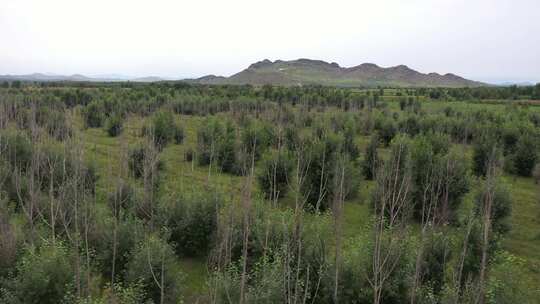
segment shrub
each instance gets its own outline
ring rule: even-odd
[[[340,274],[338,290],[338,296],[340,303],[354,303],[356,304],[373,302],[373,289],[370,283],[373,275],[372,266],[374,247],[374,242],[370,237],[368,233],[364,232],[351,239],[349,244],[343,249],[343,260],[340,266]],[[388,273],[388,276],[383,286],[381,303],[405,303],[411,300],[408,287],[410,286],[410,273],[413,261],[412,241],[408,238],[404,238],[399,244],[395,244],[392,249],[391,260],[395,261],[396,266],[393,271]],[[322,282],[318,296],[321,300],[316,303],[333,303],[334,281],[335,271],[334,265],[329,265]],[[388,247],[388,240],[380,245],[384,247]],[[385,234],[383,238],[388,239],[391,234]]]
[[[293,127],[286,127],[285,130],[284,141],[286,146],[288,150],[292,151],[297,148],[300,143],[300,137],[298,129]]]
[[[109,194],[108,203],[111,210],[112,210],[115,217],[120,217],[120,215],[131,207],[135,206],[136,202],[135,192],[131,185],[125,181],[122,180],[118,182],[114,191],[110,196]]]
[[[0,150],[3,153],[0,153],[0,157],[4,158],[12,166],[16,167],[24,172],[32,160],[33,148],[31,141],[24,135],[18,132],[14,133],[4,133],[0,134]]]
[[[262,125],[258,123],[250,122],[244,129],[242,133],[241,140],[241,144],[244,152],[251,158],[251,154],[257,161],[263,152],[273,143],[274,139],[274,131],[271,126],[264,124]]]
[[[439,296],[444,286],[445,280],[444,275],[447,261],[451,259],[450,243],[450,239],[442,233],[432,233],[423,245],[422,261],[420,266],[421,270],[420,276],[421,282],[424,286],[429,286],[432,292]]]
[[[169,234],[169,241],[173,243],[176,253],[180,255],[193,257],[196,256],[203,256],[209,251],[217,229],[217,214],[220,201],[216,200],[212,195],[198,195],[189,197],[184,196],[160,209],[160,218],[163,226],[168,228]]]
[[[510,217],[512,210],[512,200],[508,189],[499,181],[497,181],[493,192],[491,212],[492,230],[493,231],[492,238],[496,239],[509,231],[511,227],[510,222]],[[486,191],[486,186],[483,186],[481,191],[477,192],[476,199],[477,212],[480,214],[482,210],[485,201],[488,194]]]
[[[348,153],[351,159],[352,160],[356,160],[358,158],[359,152],[358,148],[355,142],[356,127],[353,120],[349,119],[345,122],[343,129],[343,134],[344,140],[343,147],[344,151]]]
[[[531,299],[538,298],[538,290],[531,281],[527,274],[529,266],[529,263],[524,259],[514,256],[506,251],[497,251],[492,259],[490,273],[487,284],[487,303],[529,303]]]
[[[181,299],[182,295],[183,275],[172,247],[160,237],[154,234],[146,236],[137,246],[133,253],[127,266],[126,277],[126,281],[131,284],[142,283],[146,292],[147,298],[153,300],[154,303],[178,303]],[[161,299],[161,290],[158,285],[162,285],[164,293],[163,299]],[[160,280],[163,273],[163,281]]]
[[[192,162],[194,158],[194,152],[192,148],[188,148],[185,152],[184,154],[184,158],[186,162]]]
[[[525,134],[520,137],[516,146],[516,150],[514,158],[514,166],[517,174],[524,176],[531,176],[534,166],[538,158],[537,151],[537,144],[536,140],[530,134]]]
[[[66,118],[65,109],[61,107],[59,109],[51,108],[45,106],[41,106],[38,110],[36,114],[36,118],[37,124],[43,127],[47,132],[51,136],[59,140],[63,140],[67,138],[72,134],[72,130],[68,123]]]
[[[197,155],[199,165],[204,166],[214,163],[224,172],[236,174],[241,173],[241,168],[237,165],[236,140],[236,131],[232,123],[228,120],[224,125],[215,119],[208,119],[197,132]]]
[[[487,172],[488,166],[490,161],[496,160],[500,158],[500,151],[498,148],[498,143],[494,136],[486,135],[482,135],[473,143],[473,172],[478,176],[485,176]]]
[[[114,137],[118,136],[122,131],[123,129],[122,120],[121,116],[120,116],[116,114],[113,115],[107,119],[106,126],[105,128],[109,136]]]
[[[55,245],[46,242],[38,248],[28,248],[24,253],[17,267],[17,274],[12,283],[14,296],[22,303],[35,303],[52,304],[61,303],[65,295],[71,290],[75,273],[67,250],[60,242]]]
[[[293,162],[290,156],[285,152],[272,151],[264,155],[261,161],[260,170],[258,174],[258,178],[262,191],[267,199],[269,199],[273,201],[284,196],[287,192],[288,184],[291,183],[291,175],[293,168]]]
[[[506,155],[511,154],[515,151],[516,145],[519,139],[519,131],[517,127],[515,126],[507,126],[502,129],[502,138],[504,150],[504,154]]]
[[[217,145],[219,140],[223,135],[223,128],[220,122],[215,119],[206,119],[201,125],[197,132],[197,150],[198,164],[202,166],[209,165],[211,161],[214,162],[216,158]]]
[[[137,244],[144,235],[143,232],[144,231],[143,222],[126,213],[120,220],[114,221],[111,216],[101,215],[90,234],[89,240],[89,244],[93,250],[95,250],[98,266],[104,276],[110,278],[112,274],[112,266],[114,262],[115,274],[115,280],[120,279],[125,273],[130,256],[135,249]]]
[[[438,163],[439,173],[443,176],[443,180],[445,180],[448,193],[440,193],[440,200],[442,203],[440,207],[440,219],[456,224],[456,216],[464,197],[469,192],[471,185],[470,166],[467,156],[463,154],[461,150],[457,148],[454,149],[450,150],[448,154],[444,155]]]
[[[365,155],[364,159],[362,163],[362,169],[364,176],[367,180],[373,180],[379,164],[379,159],[377,150],[379,143],[379,138],[376,132],[371,137],[369,144],[366,148]]]
[[[306,207],[312,211],[323,211],[329,208],[329,204],[338,190],[340,181],[341,173],[344,175],[343,195],[345,200],[351,198],[356,194],[360,178],[358,174],[360,170],[357,167],[355,162],[350,161],[348,155],[343,152],[343,138],[337,135],[332,134],[328,134],[319,140],[314,140],[308,150],[310,155],[308,156],[309,164],[307,167],[305,179],[301,186],[301,190],[307,201]]]
[[[43,191],[48,190],[51,182],[55,192],[72,179],[76,180],[89,194],[94,192],[96,183],[98,179],[97,171],[94,162],[85,163],[71,155],[66,155],[65,151],[59,149],[55,146],[45,146],[41,151],[39,167],[39,177],[41,181],[41,187]]]
[[[227,122],[227,123],[224,129],[224,133],[218,140],[216,150],[216,161],[218,165],[223,172],[237,174],[241,173],[240,167],[237,163],[236,152],[236,135],[235,130],[231,122]]]
[[[84,120],[86,126],[90,128],[97,128],[101,127],[103,123],[104,117],[103,113],[105,112],[102,105],[103,104],[96,101],[93,101],[85,107],[82,112]]]
[[[392,120],[387,118],[383,118],[380,122],[377,128],[380,136],[381,141],[383,142],[385,146],[388,146],[394,137],[397,133],[397,128],[395,122]]]
[[[404,135],[400,135],[393,139],[390,148],[390,157],[382,163],[377,171],[375,187],[371,193],[372,207],[377,209],[385,206],[388,199],[388,194],[401,193],[404,206],[410,206],[411,195],[412,195],[410,191],[403,191],[402,187],[412,181],[411,166],[412,168],[411,153],[411,146],[410,139]]]
[[[331,186],[333,170],[337,152],[340,148],[341,144],[341,138],[333,134],[331,134],[321,139],[312,138],[312,141],[307,149],[309,156],[306,156],[309,161],[304,182],[301,184],[302,192],[306,199],[308,208],[313,211],[317,211],[326,210],[328,206],[327,204],[330,200],[329,190]]]
[[[148,147],[140,147],[138,148],[134,148],[129,151],[129,158],[128,162],[130,171],[135,178],[140,178],[144,176],[144,170],[145,163],[155,162],[155,168],[157,172],[163,168],[163,163],[157,159],[157,154],[156,156],[157,151],[150,151]],[[155,155],[148,155],[149,152]]]
[[[170,111],[160,111],[155,114],[152,121],[153,125],[153,136],[154,144],[160,149],[166,146],[166,144],[175,138],[176,128],[173,115]]]

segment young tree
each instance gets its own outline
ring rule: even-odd
[[[243,147],[247,154],[251,155],[252,152],[254,152],[256,161],[258,160],[268,147],[272,145],[275,140],[274,129],[269,125],[252,122],[249,122],[247,126],[243,127],[243,131],[241,137],[241,143]],[[254,151],[250,151],[254,149]]]
[[[123,127],[122,119],[120,115],[116,114],[114,114],[107,119],[105,128],[109,136],[114,137],[118,136],[122,131]]]
[[[197,256],[204,256],[211,249],[215,236],[217,228],[217,222],[216,215],[219,211],[221,204],[220,200],[212,195],[197,195],[191,196],[183,195],[179,199],[161,206],[158,211],[159,221],[163,227],[167,227],[169,234],[169,242],[173,244],[176,253],[182,256],[194,257]]]
[[[182,298],[183,274],[172,247],[160,237],[154,234],[149,234],[138,245],[132,255],[129,263],[127,267],[126,277],[126,281],[132,283],[142,282],[144,284],[147,296],[155,303],[165,304],[169,304],[177,303]]]
[[[37,303],[52,304],[61,303],[67,291],[71,289],[75,275],[75,271],[71,263],[71,257],[65,245],[59,242],[55,245],[46,242],[37,248],[28,248],[23,254],[17,267],[17,274],[11,283],[11,291],[18,302],[23,303]]]
[[[378,171],[376,187],[373,193],[373,204],[374,220],[373,233],[374,237],[373,241],[372,272],[369,282],[373,290],[373,304],[382,303],[383,290],[388,279],[395,270],[400,261],[403,250],[402,246],[406,235],[406,224],[411,212],[410,200],[411,196],[412,184],[409,144],[407,138],[399,136],[391,144],[391,156]]]
[[[375,174],[378,170],[379,160],[377,149],[379,144],[379,139],[377,133],[374,133],[371,137],[369,144],[366,148],[364,160],[362,164],[362,168],[364,176],[367,180],[372,180],[375,178]]]
[[[500,154],[498,147],[498,143],[495,137],[486,133],[487,134],[480,135],[480,138],[477,138],[473,146],[473,172],[478,176],[486,176],[489,166],[490,158],[493,157],[493,153]],[[497,156],[497,160],[501,157]]]
[[[259,184],[266,198],[273,202],[285,195],[288,189],[288,186],[291,182],[293,166],[294,166],[293,161],[287,152],[271,151],[263,156],[261,163],[261,169],[258,175]]]
[[[98,128],[102,126],[104,118],[104,110],[102,105],[103,104],[96,101],[93,101],[84,108],[82,112],[86,126],[90,128]]]
[[[154,143],[160,150],[168,144],[175,136],[176,126],[172,112],[168,111],[158,111],[154,116],[152,120],[152,136]]]
[[[517,173],[522,176],[531,176],[534,166],[538,159],[538,153],[537,149],[538,145],[537,140],[535,140],[533,136],[527,133],[522,135],[519,139],[516,145],[515,155],[513,159],[515,168]]]

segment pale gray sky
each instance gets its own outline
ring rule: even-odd
[[[97,75],[114,73],[135,76],[196,77],[211,73],[226,76],[239,71],[253,62],[267,58],[272,60],[306,58],[334,61],[343,66],[352,66],[369,61],[384,66],[404,64],[422,72],[455,73],[469,78],[486,81],[540,81],[540,0],[331,0],[327,1],[307,0],[175,0],[139,0],[0,0],[0,74],[48,73]]]

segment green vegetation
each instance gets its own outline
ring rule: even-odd
[[[540,193],[539,178],[540,106],[533,99],[539,87],[509,88],[401,88],[349,89],[328,87],[210,86],[168,82],[149,84],[123,83],[23,83],[0,88],[0,303],[291,303],[479,303],[540,303],[540,264]]]

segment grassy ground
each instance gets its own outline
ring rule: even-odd
[[[540,185],[534,183],[531,178],[513,177],[506,176],[505,181],[509,186],[511,196],[513,200],[512,211],[512,229],[506,238],[503,243],[504,248],[519,257],[526,259],[530,275],[540,290]]]

